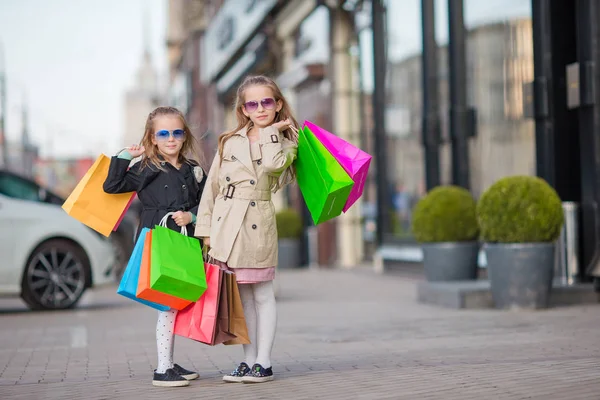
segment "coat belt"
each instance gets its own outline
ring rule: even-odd
[[[238,188],[232,185],[226,187],[221,189],[220,193],[224,196],[225,200],[233,198],[248,200],[268,201],[271,200],[271,191],[265,190],[260,190],[244,188]]]

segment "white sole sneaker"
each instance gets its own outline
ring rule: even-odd
[[[152,382],[153,386],[160,387],[182,387],[189,386],[190,382],[186,380],[187,381],[159,381],[153,380]]]
[[[223,381],[227,383],[242,383],[243,377],[239,377],[226,375],[226,376],[223,377]]]
[[[189,381],[192,380],[198,379],[199,378],[199,374],[197,373],[194,373],[186,375],[181,375],[181,377]]]
[[[261,383],[262,383],[274,380],[274,376],[272,375],[270,376],[261,377],[245,376],[242,378],[242,382],[246,384]]]

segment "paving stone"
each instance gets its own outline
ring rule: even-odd
[[[377,275],[368,270],[331,270],[291,270],[280,273],[281,296],[278,301],[278,329],[273,355],[275,381],[260,385],[223,384],[222,375],[231,371],[244,358],[241,346],[208,346],[183,338],[176,339],[175,361],[199,371],[201,378],[186,388],[164,389],[151,387],[152,371],[156,363],[155,337],[156,311],[116,295],[114,286],[97,289],[86,294],[79,308],[65,312],[33,313],[11,300],[0,299],[0,313],[5,309],[0,327],[0,399],[174,399],[206,398],[225,399],[442,399],[446,400],[517,399],[600,399],[600,347],[597,340],[600,327],[600,305],[561,307],[535,312],[514,312],[490,310],[458,310],[438,308],[417,302],[415,277]]]

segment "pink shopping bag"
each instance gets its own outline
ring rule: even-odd
[[[371,161],[372,156],[355,146],[309,121],[305,121],[304,124],[327,149],[335,158],[352,179],[355,183],[345,204],[343,210],[344,213],[359,199],[363,192]]]
[[[113,229],[113,232],[116,232],[125,215],[130,207],[136,196],[136,193],[134,193],[129,201],[119,219],[115,225]]]

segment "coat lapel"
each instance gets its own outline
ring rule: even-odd
[[[256,173],[252,162],[251,155],[250,145],[249,140],[246,134],[246,129],[238,131],[239,138],[236,144],[232,150],[233,155],[243,164],[246,169],[256,176]]]

